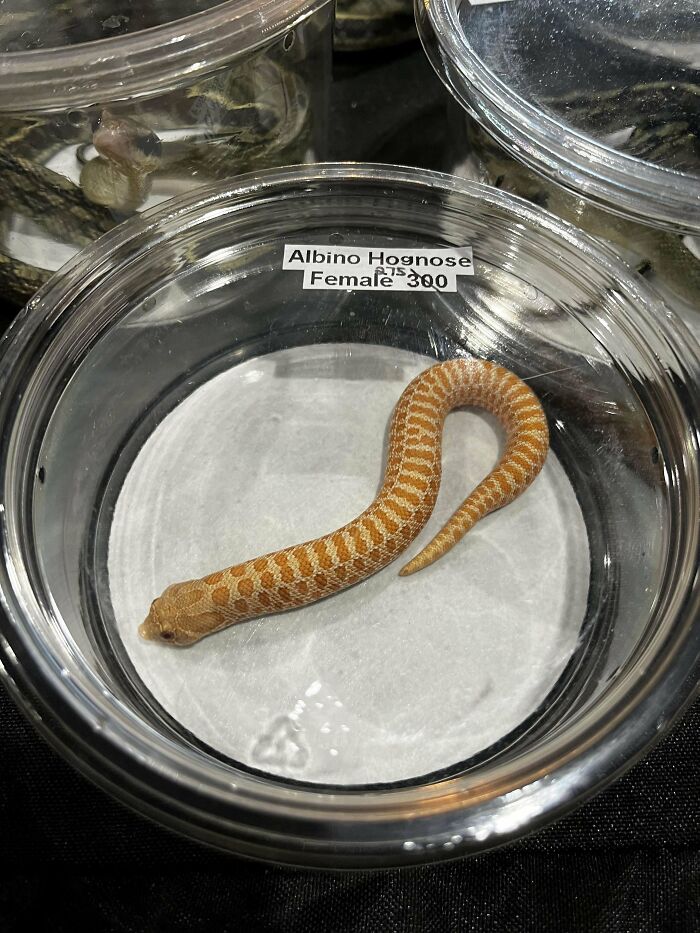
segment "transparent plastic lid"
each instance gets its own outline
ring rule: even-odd
[[[623,215],[692,232],[700,229],[700,18],[695,0],[508,0],[434,0],[419,9],[422,36],[434,65],[459,99],[511,154],[568,187]]]
[[[67,106],[85,106],[93,101],[123,99],[170,90],[215,70],[234,58],[278,37],[330,1],[326,0],[229,0],[220,4],[212,0],[163,0],[155,4],[143,4],[130,0],[120,3],[109,0],[65,4],[52,0],[0,0],[0,112],[52,110]]]

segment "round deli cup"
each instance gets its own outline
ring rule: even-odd
[[[466,174],[533,201],[608,242],[700,333],[700,158],[697,104],[700,88],[697,82],[699,25],[695,0],[595,2],[540,3],[535,0],[495,0],[489,3],[451,0],[415,4],[419,31],[429,59],[457,102],[450,116],[454,171],[458,165]]]
[[[52,742],[81,769],[132,806],[195,838],[243,854],[295,864],[334,867],[399,866],[474,853],[519,837],[573,809],[638,758],[689,702],[697,685],[699,356],[685,328],[609,250],[552,215],[493,188],[419,170],[348,164],[271,170],[177,198],[118,227],[77,256],[32,299],[3,339],[0,358],[1,669],[13,697]],[[404,579],[396,562],[357,585],[305,608],[233,626],[184,649],[142,640],[137,631],[152,601],[166,586],[331,531],[358,515],[377,494],[392,409],[411,378],[440,359],[483,357],[513,369],[536,392],[547,415],[552,445],[542,472],[517,501],[484,519],[438,563]],[[444,430],[442,488],[430,523],[406,556],[424,545],[498,458],[503,439],[497,421],[475,408],[450,414]]]
[[[332,35],[332,4],[327,0],[230,0],[226,2],[170,0],[156,4],[113,4],[108,0],[78,12],[66,7],[50,9],[31,0],[25,8],[0,22],[0,280],[5,298],[21,304],[76,251],[129,216],[194,187],[267,166],[308,161],[323,155]]]

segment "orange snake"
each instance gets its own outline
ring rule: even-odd
[[[409,546],[426,524],[436,503],[441,477],[441,442],[444,419],[452,409],[466,405],[480,406],[496,415],[506,431],[506,448],[498,464],[465,500],[438,534],[399,572],[408,576],[437,560],[465,535],[483,516],[511,502],[528,487],[542,467],[548,451],[549,435],[545,414],[534,392],[512,372],[491,362],[477,359],[456,359],[434,365],[417,376],[403,392],[394,410],[383,485],[373,503],[352,522],[325,536],[252,559],[199,579],[171,585],[154,601],[139,631],[143,638],[186,646],[230,625],[309,604],[351,586],[385,567]]]

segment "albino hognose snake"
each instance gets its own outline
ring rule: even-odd
[[[411,574],[436,561],[485,515],[513,501],[534,480],[545,460],[550,440],[545,414],[534,392],[512,372],[491,362],[475,359],[456,359],[434,365],[415,378],[404,391],[394,409],[383,485],[373,503],[357,518],[331,534],[241,563],[196,580],[173,584],[155,601],[139,630],[143,638],[185,646],[230,625],[309,604],[351,586],[383,568],[407,548],[427,523],[436,501],[441,479],[441,442],[444,419],[452,409],[466,405],[480,406],[496,415],[506,431],[506,448],[498,464],[468,497],[428,545],[402,569],[401,575]]]

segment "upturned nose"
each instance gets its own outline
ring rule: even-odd
[[[160,628],[155,619],[154,605],[153,603],[147,617],[141,624],[138,630],[141,637],[146,640],[155,640],[159,638],[160,634]]]

